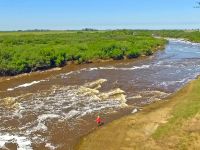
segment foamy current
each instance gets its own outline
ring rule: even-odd
[[[43,138],[37,132],[44,133],[48,131],[48,127],[46,124],[51,121],[65,122],[68,121],[68,125],[71,126],[77,122],[77,119],[89,114],[96,112],[99,112],[106,109],[106,111],[113,111],[114,108],[118,108],[127,107],[126,100],[126,96],[124,91],[118,88],[105,92],[101,92],[100,89],[102,84],[108,80],[104,79],[100,79],[95,81],[86,83],[80,86],[77,85],[73,86],[53,86],[50,90],[38,93],[26,95],[22,95],[18,97],[7,97],[1,100],[0,106],[1,106],[10,110],[9,114],[5,109],[0,111],[2,117],[20,121],[31,116],[35,117],[29,122],[21,123],[15,127],[17,131],[13,133],[13,127],[9,129],[6,125],[1,127],[1,131],[6,130],[5,135],[0,136],[0,148],[8,141],[13,140],[19,145],[19,148],[30,149],[30,143],[31,143],[28,139],[24,138],[27,137],[32,141],[37,142],[43,142],[48,140],[47,138]],[[6,131],[7,132],[18,135],[19,134],[25,136],[25,137],[18,137],[14,135],[7,135]],[[48,147],[54,147],[50,143],[45,146]],[[32,136],[38,134],[37,136]]]
[[[7,134],[3,135],[0,134],[0,148],[5,148],[6,150],[6,147],[4,146],[8,141],[12,143],[17,143],[18,147],[17,149],[20,150],[32,150],[31,143],[31,141],[25,137],[16,135],[11,135]]]
[[[20,85],[17,86],[12,88],[8,88],[7,91],[12,91],[19,88],[25,88],[31,86],[35,84],[39,84],[38,83],[46,81],[47,80],[42,80],[38,81],[34,81],[29,83],[27,83]]]

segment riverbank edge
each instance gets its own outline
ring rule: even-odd
[[[104,149],[153,149],[173,148],[178,149],[188,148],[191,144],[195,143],[194,148],[200,148],[200,141],[197,143],[195,139],[200,140],[200,134],[198,131],[195,136],[193,134],[196,130],[200,131],[200,128],[196,127],[200,122],[200,117],[198,109],[191,115],[190,111],[192,111],[189,106],[193,105],[193,103],[197,103],[192,108],[198,105],[200,109],[200,95],[198,94],[200,91],[200,79],[199,75],[196,79],[191,81],[182,88],[168,97],[162,100],[148,105],[143,108],[143,110],[135,114],[131,114],[116,120],[92,132],[87,135],[83,136],[74,148],[77,150],[88,150],[93,149],[97,150]],[[183,109],[188,112],[189,116],[181,116]],[[173,127],[175,121],[176,124],[181,124],[180,127]],[[190,136],[192,129],[193,142]],[[186,126],[191,123],[193,126]],[[196,128],[198,129],[193,129],[194,125]],[[180,116],[176,116],[178,113]],[[196,100],[199,99],[199,101]]]

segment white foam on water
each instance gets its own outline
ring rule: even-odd
[[[23,88],[31,86],[35,84],[39,84],[38,83],[46,81],[47,80],[41,80],[39,81],[35,81],[28,83],[23,84],[15,87],[13,88],[8,88],[7,91],[12,91],[19,88]]]
[[[136,66],[132,68],[135,70],[136,69],[145,69],[150,67],[150,65],[144,65],[140,66]]]
[[[72,110],[68,112],[65,116],[65,118],[70,119],[74,117],[79,115],[80,113],[81,112],[76,110]]]
[[[5,135],[0,134],[0,148],[3,148],[6,143],[16,143],[18,145],[18,149],[16,150],[32,150],[31,143],[31,141],[25,137],[17,135],[3,134]]]
[[[100,79],[93,82],[87,83],[82,86],[72,86],[58,87],[54,87],[49,91],[50,93],[45,92],[37,93],[31,96],[29,101],[23,99],[19,104],[19,108],[11,112],[13,116],[17,117],[22,118],[24,113],[28,112],[26,111],[34,112],[34,114],[45,114],[43,115],[39,115],[37,120],[38,126],[34,128],[39,129],[46,130],[44,123],[46,119],[59,118],[64,118],[68,119],[81,116],[86,111],[91,112],[91,110],[98,110],[106,108],[119,107],[125,104],[126,102],[125,92],[120,89],[111,89],[110,91],[103,93],[98,90],[103,83],[107,81],[106,79]]]
[[[58,148],[50,143],[46,143],[45,146],[47,148],[50,150],[54,150]]]
[[[160,61],[155,64],[153,64],[153,66],[160,67],[168,67],[169,68],[174,67],[173,64],[165,64],[165,62],[164,61]]]
[[[15,109],[9,110],[9,112],[2,110],[0,112],[4,117],[10,120],[14,120],[19,119],[20,122],[23,122],[23,118],[28,118],[31,114],[31,121],[27,122],[21,123],[15,128],[19,130],[19,134],[30,138],[34,143],[38,143],[48,141],[48,137],[38,136],[40,133],[44,133],[48,132],[48,125],[56,121],[63,122],[67,121],[67,124],[73,129],[74,124],[80,119],[77,119],[85,116],[85,115],[93,113],[103,111],[101,112],[105,113],[118,109],[116,108],[126,107],[126,97],[125,92],[120,89],[112,89],[107,92],[103,92],[99,91],[99,89],[103,83],[107,81],[106,79],[100,79],[95,81],[84,84],[81,86],[77,85],[73,86],[54,86],[48,91],[44,91],[32,94],[27,97],[25,96],[21,96],[19,101],[19,105]],[[38,134],[37,139],[33,141],[33,134]],[[3,126],[12,133],[12,128]]]
[[[189,82],[190,81],[196,77],[198,75],[194,76],[196,75],[189,77],[181,79],[183,80],[171,81],[164,81],[156,84],[159,86],[163,86],[165,87],[172,86],[178,84],[182,85]]]
[[[189,81],[189,79],[188,78],[184,78],[184,79],[176,81],[174,82],[179,83],[185,83]]]
[[[107,79],[100,79],[89,83],[87,83],[83,86],[86,87],[91,88],[91,90],[96,90],[102,87],[100,86],[105,82],[107,82]],[[97,93],[99,93],[98,91]]]
[[[111,104],[104,104],[106,105],[102,105],[101,107],[96,108],[92,108],[84,109],[86,110],[82,112],[78,118],[82,117],[88,114],[92,114],[91,113],[100,111],[105,109],[108,108],[119,108],[119,106],[114,105],[111,107]],[[108,109],[107,111],[109,111]],[[106,113],[105,111],[104,113]]]
[[[125,71],[141,69],[146,69],[150,67],[150,65],[143,65],[141,66],[135,66],[128,68],[123,68],[111,66],[107,67],[98,67],[88,68],[84,68],[80,70],[76,71],[72,71],[64,74],[58,75],[62,78],[67,78],[71,75],[79,74],[84,71],[88,71],[88,72],[92,71],[101,70],[120,70]]]
[[[21,103],[18,103],[18,109],[17,109],[13,112],[13,116],[17,116],[19,119],[23,118],[23,115],[22,114],[25,110],[25,108],[21,106]]]
[[[77,74],[78,74],[82,72],[83,71],[89,70],[86,68],[81,69],[76,71],[72,71],[58,75],[57,76],[62,78],[65,79],[63,78],[68,78],[68,76],[74,74],[72,75]]]
[[[65,122],[70,126],[69,130],[73,130],[74,126],[78,121],[81,118],[88,114],[99,112],[106,113],[110,112],[119,108],[126,107],[126,97],[125,92],[120,89],[111,89],[107,92],[103,92],[99,91],[101,85],[107,81],[106,79],[101,79],[81,85],[67,86],[53,86],[50,90],[46,91],[42,91],[37,93],[31,94],[27,97],[28,96],[21,96],[19,101],[19,106],[14,109],[8,111],[0,110],[0,114],[9,120],[19,120],[21,123],[17,125],[16,130],[20,132],[16,133],[30,138],[33,143],[48,143],[48,137],[43,137],[42,133],[50,132],[48,127],[51,123],[60,122]],[[6,127],[4,124],[3,127],[11,133],[12,133],[13,129],[12,127]],[[32,119],[28,122],[22,120],[28,118]],[[38,138],[33,138],[36,136]]]
[[[142,104],[152,103],[152,102],[161,100],[161,99],[165,98],[170,95],[170,93],[166,93],[161,91],[154,90],[156,91],[152,90],[154,91],[141,91],[141,94],[144,98],[145,96],[146,101],[142,102],[144,101],[141,101]]]
[[[38,115],[37,123],[38,121],[38,125],[31,130],[34,131],[46,131],[47,130],[47,126],[45,125],[45,121],[48,119],[53,119],[58,118],[61,116],[54,114],[43,114],[39,116]]]
[[[100,67],[96,69],[98,70],[117,70],[118,68],[110,66],[111,67]]]
[[[164,38],[166,39],[173,42],[176,42],[188,44],[195,46],[200,46],[200,43],[191,42],[185,39],[179,38]]]
[[[129,99],[139,99],[143,97],[140,95],[135,95],[137,96],[133,96],[126,98]]]
[[[70,72],[59,75],[57,75],[62,77],[60,78],[66,78],[70,75],[75,73],[75,71],[70,71]]]
[[[140,93],[144,96],[142,97],[146,100],[141,101],[140,104],[144,105],[149,104],[153,102],[158,101],[165,98],[171,94],[172,93],[167,93],[159,91],[143,91]]]
[[[100,68],[89,68],[88,71],[92,71],[97,70]]]
[[[140,66],[135,66],[128,68],[123,68],[109,67],[99,67],[100,70],[123,70],[121,71],[131,70],[144,69],[148,68],[151,66],[149,65],[144,65]]]

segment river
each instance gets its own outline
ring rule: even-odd
[[[106,124],[118,118],[141,110],[145,105],[165,98],[179,89],[191,80],[195,79],[200,73],[200,44],[192,43],[181,40],[169,39],[169,43],[163,51],[159,51],[151,57],[134,60],[115,61],[111,62],[89,64],[81,65],[70,65],[61,69],[63,70],[38,72],[11,78],[3,78],[0,82],[0,149],[6,146],[11,149],[16,149],[17,146],[19,150],[46,149],[72,149],[81,136],[87,134],[96,128],[95,119],[97,115],[100,115]]]

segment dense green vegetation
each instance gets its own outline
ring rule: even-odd
[[[129,58],[129,59],[138,57],[141,55],[151,55],[153,51],[164,46],[166,41],[162,39],[157,39],[153,38],[149,32],[141,31],[133,31],[122,30],[118,31],[73,31],[71,32],[63,31],[54,32],[56,31],[40,32],[0,32],[0,75],[14,75],[25,72],[29,72],[44,69],[65,65],[68,61],[72,61],[76,63],[86,63],[91,62],[98,59],[110,59],[110,58],[118,60],[119,59]]]
[[[200,42],[200,33],[199,31],[185,30],[162,30],[158,31],[150,31],[154,34],[158,36],[165,37],[179,38],[183,38],[193,42]]]

